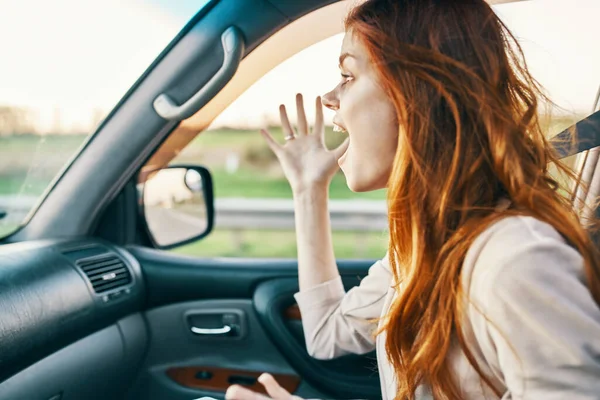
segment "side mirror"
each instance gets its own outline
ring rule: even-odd
[[[203,238],[212,231],[214,222],[214,209],[213,186],[210,172],[205,167],[193,166],[170,166],[147,174],[141,185],[141,211],[144,218],[149,236],[156,248],[166,249],[185,244]]]

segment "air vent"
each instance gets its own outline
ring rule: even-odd
[[[77,264],[88,277],[96,293],[103,293],[126,285],[131,282],[131,274],[128,268],[120,258],[113,254],[108,254],[92,258],[78,261]]]

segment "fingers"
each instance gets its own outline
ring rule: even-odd
[[[277,383],[273,376],[267,373],[263,373],[258,379],[258,380],[265,388],[270,397],[276,400],[288,400],[292,398],[289,392],[288,392]]]
[[[324,126],[323,106],[321,97],[319,95],[316,99],[316,112],[315,119],[314,132],[322,138],[324,138],[325,131]]]
[[[303,102],[303,97],[301,94],[297,94],[296,97],[297,116],[298,122],[297,120],[298,128],[298,133],[306,135],[308,134],[308,125]]]
[[[282,129],[284,133],[284,136],[294,136],[294,132],[287,115],[287,111],[286,110],[285,105],[280,105],[279,109],[280,113],[280,118],[282,126]]]
[[[345,153],[349,146],[350,141],[349,138],[346,138],[346,139],[343,143],[333,150],[332,151],[337,159],[338,158],[339,158]]]
[[[281,148],[281,146],[266,129],[261,129],[260,132],[261,134],[265,139],[268,145],[275,154],[279,154],[278,153]]]
[[[228,388],[225,397],[226,400],[270,400],[270,398],[238,385],[233,385]]]

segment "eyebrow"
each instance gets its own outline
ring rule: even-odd
[[[344,53],[340,55],[339,60],[339,67],[341,68],[345,59],[350,57],[355,59],[357,58],[353,55],[347,52],[344,52]]]

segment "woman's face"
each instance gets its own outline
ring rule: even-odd
[[[340,58],[341,82],[330,92],[323,96],[323,104],[336,112],[333,122],[348,133],[350,141],[348,150],[337,160],[346,177],[348,186],[352,191],[361,192],[379,189],[386,187],[398,144],[398,126],[395,108],[379,83],[364,46],[351,32],[347,32],[343,41]]]

